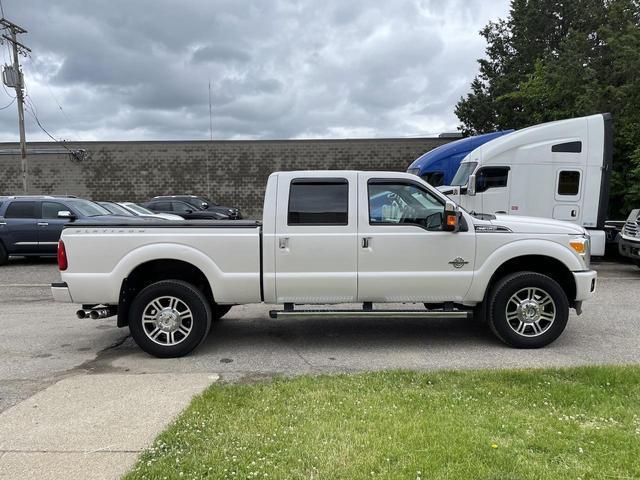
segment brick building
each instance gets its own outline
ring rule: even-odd
[[[144,201],[155,195],[192,193],[202,195],[222,204],[240,207],[246,216],[258,218],[261,214],[263,193],[268,175],[274,171],[305,169],[351,169],[404,171],[413,160],[424,153],[451,140],[446,138],[403,138],[393,139],[295,140],[237,141],[135,141],[113,142],[76,142],[66,144],[71,149],[82,149],[86,151],[84,158],[73,158],[58,144],[51,142],[28,143],[28,189],[30,194],[70,194],[95,200]],[[3,142],[0,146],[0,195],[23,194],[18,144]]]

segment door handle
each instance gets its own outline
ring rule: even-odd
[[[280,237],[279,240],[279,248],[281,249],[285,249],[288,247],[288,243],[289,239],[288,237]]]
[[[38,222],[37,225],[40,226],[47,226],[50,224],[46,222]]]
[[[362,248],[369,248],[370,244],[371,237],[363,237],[362,240]]]
[[[576,217],[577,215],[577,210],[573,209],[575,210],[571,210],[571,215],[572,217]]]

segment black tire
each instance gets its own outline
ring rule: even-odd
[[[546,346],[558,338],[565,329],[569,314],[569,304],[566,294],[560,285],[553,279],[545,275],[533,272],[519,272],[507,276],[497,282],[489,296],[488,317],[490,327],[494,334],[505,344],[518,348],[538,348]],[[541,292],[545,293],[551,298],[552,302],[540,307],[545,316],[550,316],[552,308],[555,313],[553,320],[542,319],[534,325],[516,318],[507,319],[507,307],[509,306],[509,317],[517,315],[518,308],[515,302],[509,303],[511,298],[517,294],[526,298],[527,294],[523,289],[534,288],[539,300],[543,298]],[[522,328],[521,333],[515,331]]]
[[[151,355],[161,358],[172,358],[184,356],[192,351],[204,341],[210,329],[212,315],[210,306],[204,294],[190,283],[180,280],[165,280],[149,285],[138,293],[131,304],[129,315],[129,326],[132,337],[140,348]],[[155,328],[152,324],[143,325],[143,315],[146,309],[150,307],[150,302],[161,297],[175,297],[191,311],[190,319],[186,321],[190,329],[187,335],[177,332],[180,338],[175,345],[162,345],[151,339],[148,331]],[[169,338],[167,334],[160,332],[157,340],[166,343]]]
[[[212,319],[214,322],[218,322],[222,320],[222,317],[228,313],[232,307],[232,305],[219,305],[217,304],[213,306],[212,311]]]
[[[7,263],[8,259],[8,254],[2,243],[0,241],[0,265],[3,265]]]
[[[640,267],[640,260],[633,260],[633,262],[639,269]]]

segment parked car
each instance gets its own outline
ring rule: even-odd
[[[135,217],[136,215],[130,211],[122,207],[114,202],[103,201],[99,201],[95,203],[97,203],[109,211],[111,214],[119,216]]]
[[[623,256],[628,258],[640,268],[640,209],[634,209],[629,215],[619,236],[618,243],[619,253]]]
[[[273,318],[296,316],[365,317],[422,317],[467,318],[474,315],[486,320],[499,340],[518,348],[544,347],[560,336],[568,321],[570,307],[581,313],[582,303],[595,292],[597,273],[590,269],[590,240],[585,228],[569,222],[503,215],[477,217],[459,208],[442,193],[415,175],[395,172],[303,171],[272,173],[267,182],[262,221],[196,222],[168,230],[161,225],[148,225],[131,235],[123,228],[65,228],[59,247],[59,266],[62,282],[51,285],[54,300],[84,304],[77,316],[107,317],[116,315],[119,328],[128,325],[133,338],[143,350],[159,357],[176,357],[189,353],[206,338],[212,321],[222,317],[233,305],[266,302],[284,304],[284,309],[269,312]],[[334,310],[298,309],[301,304],[335,304],[361,302],[360,309]],[[422,303],[426,309],[373,309],[374,303]],[[370,202],[382,198],[387,202],[373,211]],[[95,254],[108,250],[110,255]]]
[[[186,202],[173,199],[158,199],[142,204],[142,206],[156,213],[166,213],[175,214],[189,220],[196,219],[225,220],[230,219],[226,214],[208,210],[203,210]]]
[[[112,216],[108,210],[93,202],[86,200],[72,197],[52,196],[10,196],[0,198],[0,264],[5,264],[9,256],[55,256],[57,251],[57,245],[63,226],[71,221],[80,220],[90,222],[98,218],[102,221],[117,218]]]
[[[223,214],[230,219],[234,220],[242,218],[239,208],[235,207],[229,207],[223,206],[211,201],[204,197],[192,195],[172,195],[170,196],[157,196],[152,199],[152,201],[159,200],[176,200],[185,202],[195,207],[199,210],[206,210]]]
[[[131,202],[121,202],[117,204],[131,212],[136,216],[159,218],[175,221],[184,220],[183,217],[175,214],[163,213],[157,213],[150,210],[135,203]]]
[[[130,217],[140,217],[152,219],[177,220],[184,220],[182,217],[171,214],[159,214],[134,204],[127,202],[128,205],[134,205],[138,208],[133,208],[122,203],[102,201],[99,202],[99,204],[108,210],[114,215]]]

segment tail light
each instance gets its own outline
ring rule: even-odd
[[[65,246],[62,240],[59,240],[58,244],[57,255],[58,266],[60,271],[65,271],[68,267],[68,263],[66,251]]]

